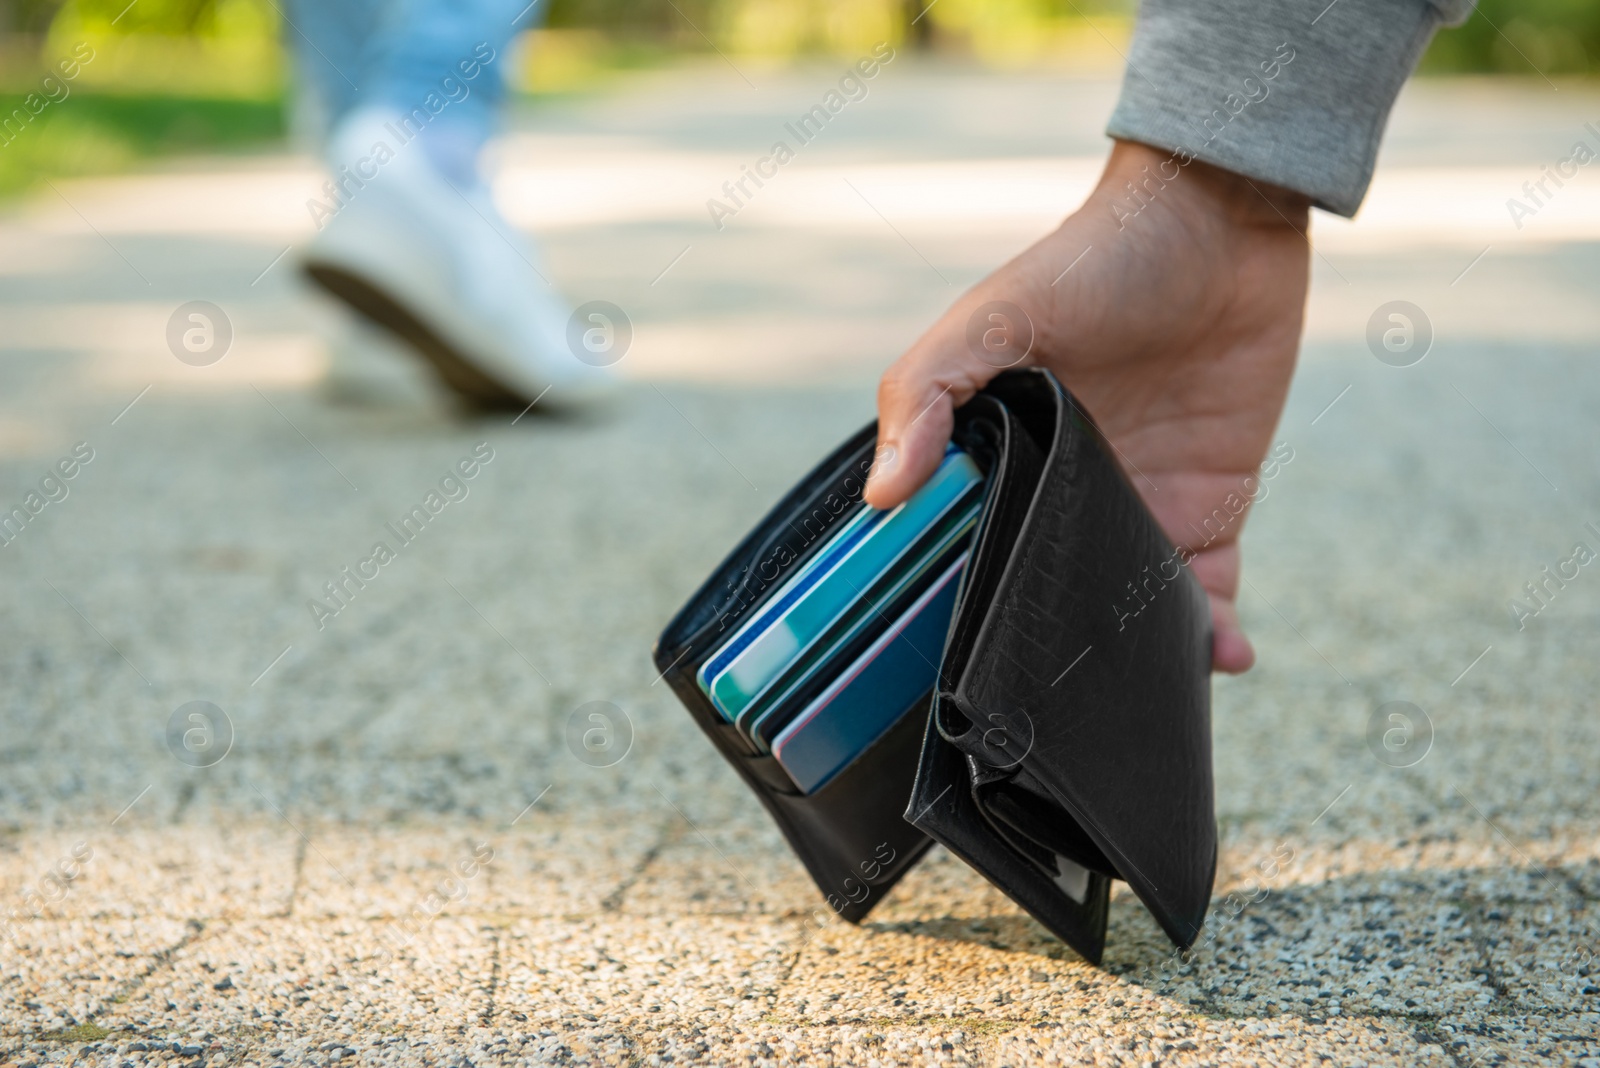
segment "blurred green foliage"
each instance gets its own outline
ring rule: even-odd
[[[282,139],[287,61],[283,50],[281,0],[0,0],[0,116],[12,115],[54,60],[86,41],[97,55],[71,84],[69,97],[44,109],[14,137],[0,139],[0,193],[16,191],[44,176],[100,173],[173,152],[231,150]],[[1138,0],[849,0],[551,0],[548,26],[519,85],[535,92],[562,92],[586,87],[622,69],[665,62],[681,53],[854,54],[880,41],[959,54],[1002,65],[1048,62],[1077,68],[1094,59],[1117,61]],[[1422,61],[1423,72],[1566,76],[1600,73],[1600,0],[1479,0],[1479,10],[1462,26],[1441,32]]]
[[[105,93],[78,91],[51,105],[23,128],[14,123],[7,133],[11,140],[0,146],[0,195],[28,188],[44,177],[84,175],[119,171],[149,158],[180,153],[226,150],[279,141],[285,134],[284,109],[278,100],[174,95],[167,93]],[[23,108],[24,93],[0,93],[0,116],[12,116],[15,109]]]
[[[208,36],[235,32],[241,28],[271,34],[276,32],[277,16],[273,4],[253,0],[115,0],[0,0],[0,28],[13,33],[43,33],[55,20],[65,20],[94,31],[111,31],[123,34],[154,34],[188,36]]]
[[[1424,58],[1421,69],[1427,73],[1493,73],[1534,76],[1600,73],[1600,4],[1593,0],[1480,0],[1476,11],[1464,25],[1440,32]]]

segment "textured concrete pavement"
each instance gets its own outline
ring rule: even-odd
[[[948,854],[935,850],[861,927],[819,921],[820,898],[763,814],[656,679],[647,654],[658,627],[742,531],[823,451],[870,416],[874,376],[956,293],[1067,211],[1089,180],[1115,87],[1103,82],[926,68],[903,63],[720,233],[703,204],[838,75],[830,69],[751,73],[757,95],[724,70],[665,75],[522,115],[501,161],[508,211],[543,232],[564,291],[623,305],[637,326],[625,401],[603,419],[458,419],[400,375],[374,404],[331,403],[323,382],[329,346],[371,347],[296,283],[284,249],[307,233],[315,171],[292,157],[185,163],[153,176],[64,184],[0,220],[0,506],[54,496],[0,553],[8,595],[0,612],[0,1063],[767,1064],[1567,1064],[1600,1058],[1599,576],[1573,561],[1576,542],[1600,551],[1594,347],[1600,187],[1587,171],[1519,231],[1503,205],[1600,117],[1600,97],[1577,86],[1419,85],[1405,95],[1369,214],[1354,225],[1321,219],[1306,355],[1278,436],[1293,451],[1249,525],[1241,609],[1262,657],[1254,673],[1216,682],[1215,740],[1223,849],[1214,915],[1193,959],[1180,961],[1130,894],[1114,899],[1105,967],[1089,967]],[[417,538],[319,629],[306,605],[468,457],[478,472]],[[229,356],[208,368],[178,363],[163,336],[174,308],[215,301],[236,330]],[[1364,340],[1372,312],[1392,299],[1421,306],[1434,333],[1426,359],[1403,369],[1378,362]],[[580,742],[596,708],[610,717],[598,756]],[[40,487],[81,442],[72,478]],[[1508,601],[1540,606],[1518,629]],[[227,716],[189,719],[201,700]]]

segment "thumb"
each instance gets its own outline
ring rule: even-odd
[[[888,509],[908,499],[937,468],[953,429],[955,407],[975,390],[967,389],[964,396],[953,398],[953,384],[933,378],[897,375],[893,367],[880,383],[878,400],[879,416],[878,447],[865,492],[866,501],[875,508]]]
[[[1008,366],[1021,364],[1032,343],[1032,324],[1021,310],[1009,302],[985,301],[982,293],[973,293],[957,303],[883,375],[878,388],[878,450],[865,492],[866,501],[875,508],[890,508],[909,498],[937,468],[954,426],[954,411]],[[1017,346],[1019,326],[1026,332],[1025,347]]]

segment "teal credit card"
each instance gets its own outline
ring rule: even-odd
[[[929,588],[957,557],[965,553],[981,507],[981,485],[972,485],[943,519],[929,528],[901,565],[887,571],[872,588],[861,592],[855,604],[757,700],[737,720],[738,727],[761,753],[771,752],[774,737],[828,682],[832,674],[855,657]]]
[[[886,512],[867,508],[848,519],[804,568],[781,587],[697,672],[697,682],[726,720],[735,721],[797,662],[886,574],[898,567],[914,568],[920,562],[914,551],[926,534],[954,511],[965,511],[970,501],[968,491],[984,479],[971,457],[952,444],[933,477],[906,502]]]

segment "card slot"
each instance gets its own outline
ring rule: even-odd
[[[906,550],[906,556],[917,562],[905,572],[886,572],[786,670],[734,721],[758,749],[767,751],[776,732],[830,684],[836,669],[852,662],[901,617],[963,551],[970,540],[970,532],[962,533],[968,525],[972,499],[979,490],[975,487],[954,504],[942,522]]]
[[[932,843],[924,834],[901,817],[915,777],[918,750],[929,704],[926,698],[909,708],[877,742],[873,743],[817,791],[807,795],[768,795],[767,799],[782,821],[796,828],[806,848],[800,850],[825,896],[843,918],[855,922],[862,918]]]
[[[764,603],[793,569],[802,566],[827,539],[822,536],[851,511],[848,507],[828,508],[830,493],[840,505],[860,500],[875,451],[876,424],[869,424],[838,448],[770,510],[689,599],[663,630],[654,655],[659,666],[674,665],[693,674],[731,629],[738,626],[748,612]]]
[[[828,538],[828,543],[761,606],[747,614],[742,625],[709,657],[696,676],[716,707],[733,722],[749,723],[744,713],[755,706],[769,706],[781,689],[773,689],[798,662],[816,665],[819,643],[835,632],[842,620],[853,619],[862,626],[861,608],[865,590],[883,590],[882,582],[905,577],[944,541],[960,536],[972,523],[973,503],[981,492],[982,473],[964,452],[952,445],[936,475],[901,507],[881,512],[862,506]]]
[[[871,442],[862,446],[807,496],[768,517],[772,525],[769,534],[738,561],[740,576],[729,590],[723,608],[739,606],[736,617],[723,613],[724,630],[740,623],[775,594],[789,576],[801,568],[827,544],[827,535],[857,512],[863,501],[866,473],[870,470],[872,454]]]
[[[769,734],[771,749],[802,789],[814,790],[830,780],[850,758],[891,726],[908,706],[925,706],[937,676],[937,664],[949,618],[954,610],[958,574],[965,565],[967,555],[964,549],[905,613],[786,726]]]
[[[742,757],[756,758],[762,755],[750,745],[749,740],[732,725],[719,718],[711,722],[702,724],[707,732]]]
[[[774,757],[770,755],[763,755],[741,757],[742,763],[774,793],[792,796],[802,796],[802,792]]]

